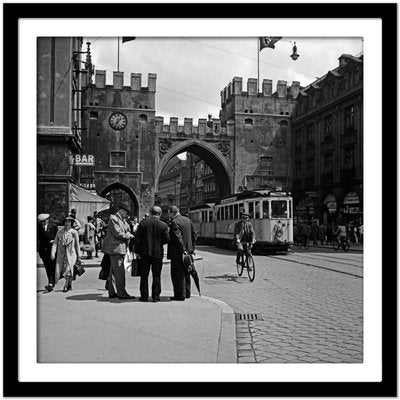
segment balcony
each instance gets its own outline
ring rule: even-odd
[[[327,171],[329,172],[322,173],[321,176],[321,185],[326,186],[324,185],[329,186],[333,184],[333,171]]]
[[[354,180],[356,177],[356,171],[355,167],[350,167],[352,168],[341,169],[340,174],[341,183],[342,182],[346,182]]]

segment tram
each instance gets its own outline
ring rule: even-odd
[[[253,251],[260,254],[264,253],[286,251],[293,242],[293,201],[290,192],[263,190],[256,190],[242,192],[230,197],[222,199],[213,205],[204,205],[193,208],[188,212],[198,234],[199,243],[213,244],[219,247],[233,248],[234,230],[234,225],[240,218],[242,212],[248,213],[256,235],[256,242],[253,247]]]

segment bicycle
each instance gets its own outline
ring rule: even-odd
[[[348,242],[345,238],[341,238],[340,241],[338,238],[334,238],[333,241],[332,246],[333,244],[333,249],[336,251],[340,249],[341,247],[344,251],[348,251],[350,246]]]
[[[242,242],[243,250],[240,256],[241,260],[240,263],[237,263],[237,271],[239,276],[242,276],[243,270],[244,269],[246,269],[250,282],[253,282],[255,278],[255,265],[250,246],[251,244],[252,243]]]

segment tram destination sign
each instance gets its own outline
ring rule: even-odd
[[[80,154],[76,154],[74,157],[74,165],[77,166],[94,166],[95,164],[95,160],[94,155]]]

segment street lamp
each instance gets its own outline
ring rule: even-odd
[[[297,60],[300,55],[297,53],[297,49],[296,42],[294,42],[293,51],[292,55],[289,56],[295,61]]]

